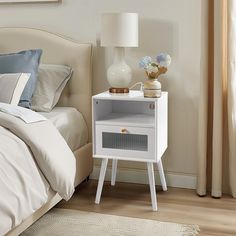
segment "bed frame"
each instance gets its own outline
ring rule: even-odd
[[[92,153],[91,136],[91,82],[92,84],[91,75],[91,64],[92,48],[91,44],[83,43],[85,44],[78,43],[68,38],[41,30],[28,28],[0,28],[0,53],[5,53],[16,52],[21,50],[39,48],[43,50],[43,54],[41,60],[42,63],[67,65],[73,68],[73,75],[63,92],[59,101],[58,106],[74,107],[81,112],[87,124],[89,132],[89,142],[85,145],[74,152],[76,159],[76,171],[75,186],[76,186],[86,179],[92,171],[93,167]],[[54,206],[61,200],[60,196],[51,191],[50,200],[33,214],[16,227],[6,234],[12,236],[14,235],[18,235],[32,224]]]

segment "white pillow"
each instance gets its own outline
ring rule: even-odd
[[[52,110],[55,105],[56,105],[65,86],[68,81],[71,77],[73,72],[71,68],[67,66],[61,65],[55,65],[43,64],[39,66],[38,80],[37,82],[35,91],[33,95],[32,100],[31,109],[37,111],[41,111],[48,112]]]
[[[6,74],[0,74],[0,102],[5,103],[16,105],[18,105],[20,98],[28,80],[29,80],[31,74],[29,73],[8,73]]]

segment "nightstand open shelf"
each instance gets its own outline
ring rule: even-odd
[[[113,159],[112,178],[112,185],[114,185],[115,181],[117,165],[117,160],[122,160],[146,162],[148,167],[149,180],[152,200],[153,210],[157,210],[156,196],[154,178],[153,163],[157,163],[162,183],[163,190],[167,190],[162,164],[161,158],[167,147],[167,106],[168,92],[163,92],[161,98],[144,98],[142,91],[130,91],[129,95],[112,95],[106,92],[93,96],[92,104],[93,106],[93,156],[96,158],[103,158],[101,169],[97,193],[95,202],[99,203],[108,160],[109,159]]]
[[[105,124],[108,125],[120,125],[127,126],[146,127],[154,127],[155,125],[155,116],[153,115],[144,114],[128,113],[111,113],[106,116],[96,121],[96,124],[99,125]]]

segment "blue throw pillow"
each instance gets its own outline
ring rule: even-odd
[[[37,78],[38,74],[38,68],[40,60],[42,54],[42,50],[40,49],[37,49],[33,50],[29,50],[23,51],[16,53],[4,54],[0,54],[0,74],[9,73],[30,73],[31,75],[25,87],[21,96],[20,101],[18,105],[26,108],[30,108],[31,104],[31,99],[36,87]]]

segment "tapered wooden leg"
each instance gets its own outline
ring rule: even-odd
[[[151,197],[153,211],[157,211],[157,205],[156,192],[155,183],[154,172],[153,163],[147,163],[148,172],[149,182]]]
[[[167,191],[167,186],[164,172],[161,158],[157,164],[158,169],[159,173],[162,186],[163,191]]]
[[[117,159],[113,159],[112,164],[112,170],[111,181],[111,185],[114,186],[115,185],[117,170],[117,164],[118,160]]]
[[[95,203],[98,204],[100,203],[100,200],[103,186],[104,182],[104,180],[106,172],[108,160],[107,158],[104,158],[102,161],[100,172],[99,179],[98,183],[96,196]]]

